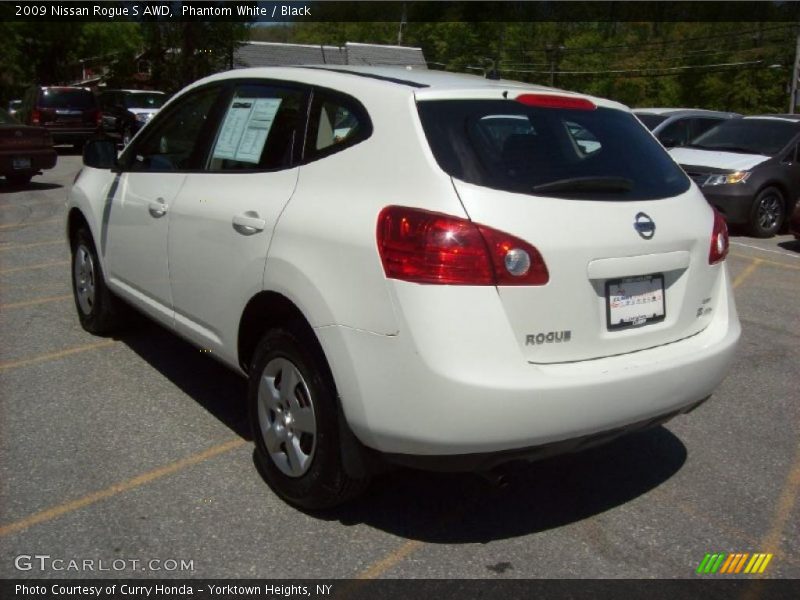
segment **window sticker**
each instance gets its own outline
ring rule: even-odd
[[[267,138],[282,100],[278,98],[235,98],[232,102],[227,113],[216,142],[212,158],[233,160],[247,163],[258,164]]]

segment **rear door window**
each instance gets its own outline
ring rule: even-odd
[[[239,85],[229,100],[217,132],[208,161],[207,169],[213,171],[258,170],[273,170],[290,167],[295,161],[302,141],[307,103],[307,92],[299,88],[288,88],[265,85]]]
[[[428,141],[441,168],[453,177],[471,183],[500,190],[535,195],[607,200],[634,200],[666,198],[689,190],[689,180],[664,150],[630,113],[603,107],[587,110],[530,107],[511,100],[432,100],[418,102],[418,109]]]

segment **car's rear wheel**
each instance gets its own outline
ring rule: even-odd
[[[122,302],[107,288],[92,237],[87,229],[80,228],[72,241],[72,258],[71,265],[73,294],[80,323],[86,331],[98,335],[109,333],[120,326],[124,312]]]
[[[772,237],[779,231],[783,224],[785,217],[785,201],[780,190],[774,187],[767,187],[757,195],[751,211],[749,225],[750,233],[756,237],[765,238]]]
[[[322,509],[338,505],[357,495],[366,487],[368,480],[349,478],[343,467],[339,442],[339,412],[333,383],[321,353],[309,334],[303,334],[298,330],[274,329],[267,332],[258,344],[251,364],[248,397],[249,412],[256,448],[256,458],[266,481],[277,494],[289,503],[305,509]]]

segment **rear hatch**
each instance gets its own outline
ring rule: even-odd
[[[518,101],[519,90],[505,100],[498,90],[498,99],[426,99],[423,91],[418,96],[418,109],[428,141],[440,166],[451,175],[456,191],[471,221],[506,232],[535,246],[546,264],[550,279],[542,286],[498,286],[498,294],[526,361],[537,363],[580,361],[655,347],[693,335],[705,327],[719,280],[719,268],[708,265],[709,247],[714,221],[712,210],[667,153],[629,112],[615,104],[568,95],[563,103],[545,94],[530,94]]]
[[[41,128],[24,126],[9,122],[5,124],[0,117],[0,152],[15,152],[21,150],[34,150],[47,148],[52,146],[52,139],[47,129]]]
[[[96,100],[91,91],[83,88],[44,88],[40,93],[37,105],[39,116],[39,124],[52,129],[95,129],[99,122],[99,111]]]

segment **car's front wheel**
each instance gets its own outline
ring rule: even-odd
[[[767,187],[757,195],[751,211],[749,225],[750,233],[756,237],[763,238],[771,237],[778,233],[782,226],[785,218],[786,206],[783,195],[779,189],[774,187]]]
[[[72,241],[72,284],[74,300],[81,325],[86,331],[98,335],[107,334],[120,326],[124,310],[122,303],[106,286],[92,236],[86,228],[80,228]]]
[[[338,410],[335,388],[321,352],[309,335],[290,329],[274,329],[267,332],[258,345],[251,364],[248,397],[249,412],[256,448],[256,458],[266,481],[275,492],[289,503],[305,509],[321,509],[339,505],[361,492],[369,482],[365,479],[354,479],[348,476],[343,467],[339,442],[339,418],[343,418]]]

